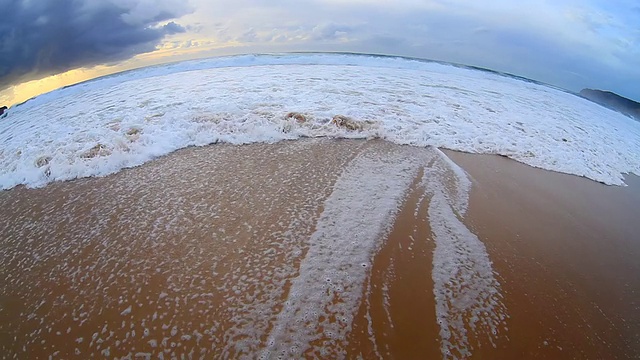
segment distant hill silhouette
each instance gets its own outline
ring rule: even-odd
[[[612,92],[592,89],[584,89],[579,92],[582,97],[619,112],[640,121],[640,103],[621,96]]]

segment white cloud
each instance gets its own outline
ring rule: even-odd
[[[612,85],[610,79],[640,79],[640,71],[635,64],[640,57],[638,28],[636,24],[640,23],[640,11],[630,18],[632,3],[618,3],[618,8],[612,8],[608,2],[522,0],[517,2],[509,0],[476,1],[456,0],[323,0],[302,1],[238,0],[233,2],[201,0],[191,0],[197,11],[180,20],[187,24],[191,23],[199,29],[198,37],[209,37],[221,44],[227,43],[242,52],[253,51],[332,50],[398,54],[471,64],[531,77],[574,89],[585,85],[600,86],[585,81],[599,82],[603,87]],[[630,86],[617,83],[618,88],[629,93]]]

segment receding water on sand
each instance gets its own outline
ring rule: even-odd
[[[298,358],[302,357],[337,358],[467,358],[571,358],[593,353],[599,358],[632,357],[639,354],[634,335],[640,327],[633,295],[640,289],[632,259],[639,254],[627,239],[639,225],[630,223],[625,231],[615,231],[619,221],[580,223],[593,215],[576,208],[572,196],[540,202],[518,193],[548,194],[545,181],[569,195],[574,188],[584,198],[605,197],[637,192],[637,186],[611,188],[569,175],[585,186],[575,187],[553,180],[559,176],[499,158],[496,169],[526,174],[502,176],[479,170],[472,155],[398,145],[383,141],[308,139],[269,144],[215,145],[181,150],[144,165],[105,177],[53,183],[41,189],[17,188],[0,193],[0,276],[5,279],[0,285],[0,352],[8,358],[183,358]],[[571,253],[575,244],[591,244],[579,254],[622,263],[607,276],[595,274]],[[559,225],[541,215],[547,207],[570,212]],[[578,238],[590,231],[606,236],[608,257],[595,237]],[[619,212],[637,209],[638,201],[607,205]],[[568,310],[573,306],[587,316],[581,319]],[[599,288],[619,298],[609,302]],[[534,276],[541,263],[546,266],[539,279]],[[557,236],[557,243],[547,244],[544,237]],[[501,194],[496,192],[503,187],[513,190]],[[610,280],[600,288],[598,281]]]

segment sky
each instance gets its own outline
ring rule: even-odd
[[[634,0],[519,0],[295,0],[0,0],[3,17],[0,23],[0,105],[11,105],[56,88],[116,72],[160,63],[215,56],[250,53],[305,51],[343,51],[407,56],[472,65],[515,74],[576,91],[586,87],[613,91],[640,102],[640,1]]]

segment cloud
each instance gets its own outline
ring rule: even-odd
[[[585,85],[614,87],[631,96],[639,96],[638,90],[628,91],[639,78],[636,64],[640,49],[638,23],[637,0],[621,0],[613,2],[604,0],[550,2],[534,0],[483,0],[470,2],[463,0],[305,0],[303,6],[292,0],[236,0],[232,2],[217,0],[192,0],[198,10],[182,20],[200,25],[198,37],[214,39],[219,46],[218,53],[265,51],[347,51],[394,54],[448,61],[484,67],[530,77],[574,90]],[[626,77],[627,81],[612,82],[608,79],[622,79]],[[225,46],[233,50],[221,50]]]
[[[137,54],[153,51],[162,39],[168,35],[184,32],[185,28],[174,22],[166,22],[186,14],[191,10],[185,0],[45,0],[0,0],[3,17],[0,23],[0,89],[13,83],[62,72],[76,68],[125,60]]]
[[[311,31],[311,39],[318,41],[339,40],[344,39],[348,36],[347,35],[355,30],[355,27],[343,24],[329,23],[326,23],[315,26]]]
[[[163,29],[166,34],[171,34],[182,33],[186,32],[186,28],[172,21],[168,23],[161,27],[161,29]]]
[[[256,29],[250,28],[242,34],[236,38],[236,42],[237,41],[245,43],[250,43],[254,42],[258,40],[258,35],[255,30]]]

